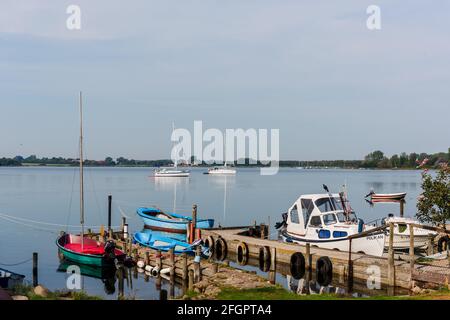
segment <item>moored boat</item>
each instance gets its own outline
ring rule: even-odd
[[[360,237],[353,237],[350,245],[349,236],[356,236],[360,233],[375,228],[372,226],[366,226],[363,221],[356,216],[344,199],[342,194],[329,194],[319,194],[301,195],[283,216],[283,223],[278,225],[282,239],[286,242],[302,244],[310,243],[313,246],[329,249],[344,251],[349,251],[350,248],[352,252],[362,253],[375,256],[382,256],[384,250],[385,238],[385,233],[380,231]]]
[[[126,255],[120,250],[116,249],[113,241],[109,241],[104,244],[84,236],[84,188],[83,145],[83,119],[82,96],[80,91],[79,101],[80,117],[80,141],[79,145],[80,149],[80,156],[79,160],[80,170],[80,219],[81,231],[80,235],[68,234],[64,233],[59,236],[56,241],[60,258],[64,258],[78,263],[102,267],[114,264],[117,260],[121,261],[125,260]]]
[[[192,220],[192,218],[188,216],[181,215],[174,213],[168,213],[154,207],[148,207],[146,208],[142,207],[137,209],[137,214],[143,219],[144,223],[146,229],[157,231],[161,231],[175,233],[186,233],[189,224]],[[196,229],[206,229],[214,227],[214,219],[197,219]]]
[[[174,168],[163,168],[155,169],[154,172],[154,177],[188,177],[190,176],[190,172],[189,170],[185,170],[177,169],[177,167],[172,167]]]
[[[115,261],[124,262],[126,255],[121,250],[117,249],[112,241],[104,244],[90,238],[84,237],[83,240],[81,236],[69,234],[64,234],[58,238],[56,242],[61,256],[66,259],[77,263],[100,267],[115,266]]]
[[[368,197],[370,197],[372,201],[380,202],[384,201],[397,200],[397,201],[402,200],[405,198],[406,194],[405,192],[401,193],[380,194],[379,194],[372,191],[370,193],[366,195],[366,199]]]
[[[402,217],[396,217],[392,215],[387,216],[389,217],[381,219],[381,225],[388,225],[393,222],[394,235],[393,240],[393,250],[408,250],[410,247],[410,232],[411,224],[420,225],[422,224],[418,221],[413,219]],[[427,249],[430,239],[438,235],[436,232],[417,227],[413,227],[414,241],[414,248],[419,249]],[[386,236],[385,249],[386,251],[389,247],[389,238]]]
[[[22,284],[25,277],[25,276],[2,268],[0,268],[0,288],[9,289],[15,288],[14,287]]]
[[[186,253],[193,254],[194,252],[193,245],[189,244],[185,242],[174,239],[160,235],[155,232],[139,232],[134,234],[134,241],[142,246],[149,247],[155,250],[158,250],[166,252],[173,248],[175,254]]]

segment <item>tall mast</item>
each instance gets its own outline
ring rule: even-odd
[[[177,146],[176,153],[176,157],[174,161],[174,168],[177,168],[178,162],[178,148]],[[172,124],[172,135],[175,130],[175,125],[173,121]]]
[[[80,90],[79,98],[80,120],[80,219],[81,229],[82,247],[82,251],[84,248],[84,181],[83,158],[83,114],[82,97],[82,93]]]

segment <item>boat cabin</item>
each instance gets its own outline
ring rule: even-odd
[[[300,196],[289,209],[286,222],[287,226],[286,231],[291,234],[308,238],[331,239],[343,238],[362,231],[363,227],[362,220],[358,219],[354,212],[346,213],[344,209],[345,205],[338,194],[312,194]]]

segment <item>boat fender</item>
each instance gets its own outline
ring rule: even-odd
[[[437,245],[438,252],[442,252],[448,249],[447,248],[447,247],[450,243],[450,238],[447,236],[441,236],[443,237],[439,238]]]
[[[240,242],[237,247],[236,252],[237,262],[238,264],[243,266],[247,265],[249,253],[247,244],[244,242]]]
[[[160,270],[160,266],[155,266],[152,270],[151,272],[152,276],[156,277],[157,276],[159,275]]]
[[[318,284],[322,286],[327,286],[331,283],[332,279],[332,263],[329,257],[325,256],[319,258],[316,263],[316,279]]]
[[[226,259],[227,253],[227,246],[226,242],[223,238],[219,237],[216,241],[215,244],[215,248],[214,250],[216,255],[216,259],[220,261],[222,261]]]
[[[261,271],[265,272],[269,271],[271,262],[271,258],[270,249],[268,246],[264,246],[259,248],[259,266]]]
[[[166,275],[164,274],[170,273],[171,269],[171,267],[169,267],[167,268],[161,269],[160,272],[161,275]]]
[[[146,265],[145,267],[145,271],[150,272],[151,273],[153,269],[153,267],[149,265]]]
[[[141,260],[140,259],[137,263],[137,267],[140,268],[144,268],[145,266],[145,262]]]
[[[212,236],[208,236],[205,240],[204,242],[204,246],[208,248],[212,255],[214,252],[214,238]]]
[[[305,259],[302,253],[298,252],[297,252],[293,254],[292,255],[290,261],[290,270],[292,277],[296,280],[302,279],[305,273]]]

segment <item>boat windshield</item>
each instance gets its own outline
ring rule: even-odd
[[[329,214],[327,214],[323,216],[323,220],[325,225],[329,225],[337,223],[337,220],[335,214],[331,213]]]
[[[340,212],[336,214],[338,221],[342,223],[345,222],[357,222],[358,219],[355,213],[353,212],[351,212],[348,216],[348,218],[344,212]]]
[[[327,198],[322,198],[315,201],[315,203],[319,210],[323,213],[331,211],[342,210],[343,210],[342,205],[339,198],[335,198],[325,197]]]

